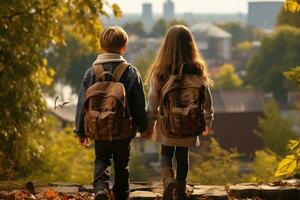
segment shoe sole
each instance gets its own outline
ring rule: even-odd
[[[175,184],[174,182],[170,182],[167,186],[163,192],[163,200],[172,200],[173,198],[173,192],[175,189]]]
[[[101,195],[102,196],[98,196],[94,199],[97,200],[107,200],[109,199],[105,196]]]
[[[105,195],[99,195],[95,197],[95,200],[108,200],[108,197]]]

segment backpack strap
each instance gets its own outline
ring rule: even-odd
[[[113,78],[114,76],[115,81],[119,82],[122,77],[122,76],[127,69],[131,64],[124,62],[123,62],[119,64],[113,73]]]
[[[103,65],[101,64],[94,64],[93,63],[92,68],[95,73],[96,77],[96,81],[102,80],[101,79],[101,78],[103,74],[104,70],[105,72]]]

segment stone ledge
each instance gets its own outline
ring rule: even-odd
[[[265,184],[260,184],[246,183],[226,186],[208,185],[192,184],[187,187],[188,199],[193,200],[199,199],[204,200],[227,200],[232,199],[236,200],[243,199],[252,200],[250,199],[263,200],[300,200],[300,180],[289,180],[280,182]],[[47,199],[49,195],[56,200],[74,199],[83,200],[94,200],[93,189],[91,185],[84,185],[73,183],[62,183],[58,182],[56,183],[49,183],[47,187],[38,187],[34,188],[34,196],[26,190],[0,191],[0,199],[22,199],[27,200],[36,199],[40,200]],[[157,183],[131,183],[130,199],[135,200],[158,200],[162,199],[162,184],[155,182]]]

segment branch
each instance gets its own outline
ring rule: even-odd
[[[45,8],[36,8],[38,9],[33,8],[29,9],[31,10],[16,12],[9,15],[3,16],[1,16],[1,19],[10,19],[17,16],[28,15],[33,15],[41,13],[42,11],[46,11],[58,5],[57,3],[54,3]]]

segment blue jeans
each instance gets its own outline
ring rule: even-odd
[[[131,138],[126,139],[118,140],[112,142],[108,141],[95,141],[95,151],[96,159],[95,157],[94,176],[94,182],[93,184],[95,192],[102,189],[109,191],[110,172],[110,168],[113,160],[114,164],[115,174],[115,181],[113,186],[113,190],[115,197],[115,199],[120,200],[127,200],[129,197],[129,167],[128,165],[130,157],[130,146]]]

